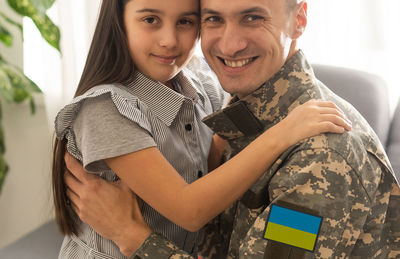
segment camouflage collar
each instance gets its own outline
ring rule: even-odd
[[[235,96],[227,107],[205,118],[203,121],[206,124],[218,134],[225,139],[233,139],[245,136],[249,136],[260,133],[276,124],[285,117],[293,109],[300,104],[306,102],[305,98],[298,98],[315,85],[315,78],[311,67],[307,61],[303,53],[299,49],[272,78],[251,94],[244,98],[239,100],[239,98]],[[313,96],[305,95],[311,98]]]

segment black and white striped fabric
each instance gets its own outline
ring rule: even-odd
[[[55,125],[57,138],[67,138],[68,142],[67,147],[69,152],[81,162],[86,154],[82,154],[76,143],[73,125],[75,119],[83,102],[89,98],[108,95],[121,115],[131,120],[148,132],[152,137],[163,155],[188,183],[193,182],[207,172],[207,159],[213,132],[201,122],[202,118],[221,108],[226,98],[226,94],[222,91],[215,76],[202,59],[196,58],[191,61],[189,65],[175,77],[174,82],[177,92],[151,79],[136,71],[132,82],[129,86],[115,85],[102,85],[93,88],[83,95],[74,99],[71,103],[63,108],[56,117]],[[87,225],[81,222],[81,232],[80,236],[65,237],[60,253],[59,258],[125,258],[119,251],[118,247],[111,241],[103,238]],[[142,209],[143,215],[149,225],[153,230],[162,234],[182,249],[194,255],[197,253],[197,233],[187,231],[168,220],[144,202]],[[105,171],[100,175],[111,182],[118,177],[111,171]]]

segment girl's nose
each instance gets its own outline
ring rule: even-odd
[[[177,31],[175,27],[170,26],[166,26],[161,32],[160,36],[159,45],[164,48],[172,49],[172,48],[176,47],[178,41],[177,36]]]

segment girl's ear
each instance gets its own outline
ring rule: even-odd
[[[292,13],[294,21],[294,25],[292,33],[292,39],[296,39],[300,37],[303,33],[306,27],[307,23],[307,2],[305,1],[300,1],[295,8]]]

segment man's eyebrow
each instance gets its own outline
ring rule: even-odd
[[[262,13],[268,15],[270,15],[270,12],[268,10],[261,7],[253,7],[248,9],[247,9],[240,12],[240,14],[258,13]]]
[[[253,7],[239,12],[239,14],[259,13],[264,13],[262,14],[270,15],[270,13],[268,10],[261,7]],[[215,15],[219,15],[221,14],[217,11],[211,9],[205,8],[201,10],[201,14],[202,16],[208,14]]]
[[[201,16],[208,14],[215,15],[219,15],[220,13],[214,10],[207,8],[205,8],[201,10]]]

